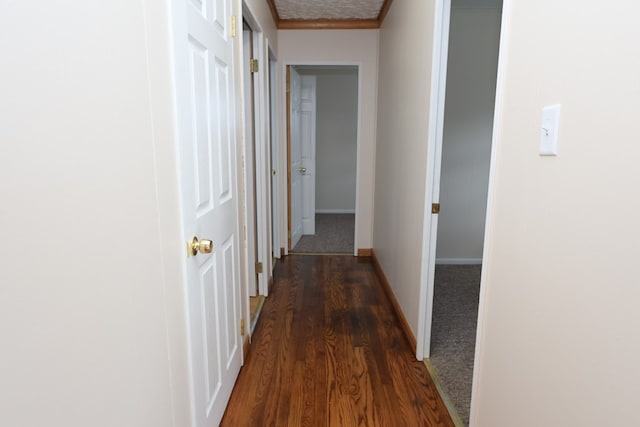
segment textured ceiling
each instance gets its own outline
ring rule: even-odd
[[[278,16],[280,20],[345,20],[349,19],[368,20],[374,20],[378,18],[382,7],[385,1],[383,0],[274,0],[274,1]]]

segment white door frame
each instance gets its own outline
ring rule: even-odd
[[[430,355],[431,326],[433,307],[433,283],[435,268],[436,245],[435,232],[437,228],[437,215],[431,214],[431,204],[439,201],[439,186],[443,129],[449,30],[451,0],[436,0],[430,107],[428,144],[428,156],[422,250],[422,265],[420,281],[419,322],[416,355],[419,361]],[[495,192],[495,165],[499,142],[498,137],[502,122],[501,117],[505,84],[504,75],[504,54],[507,44],[509,28],[509,12],[512,0],[503,0],[500,33],[495,104],[494,113],[488,188],[487,210],[486,214],[483,253],[488,255],[492,236],[490,219],[492,215]],[[483,256],[480,288],[472,389],[470,426],[475,425],[477,394],[479,351],[483,338],[486,302],[487,258]]]
[[[356,172],[355,222],[354,241],[354,256],[358,256],[358,233],[360,197],[360,188],[361,184],[360,179],[361,161],[361,131],[363,86],[362,71],[362,63],[358,61],[315,61],[288,59],[282,62],[281,69],[281,94],[283,97],[283,113],[281,117],[281,123],[282,129],[287,130],[286,83],[286,72],[287,66],[346,66],[357,67],[358,71],[358,97],[357,132],[357,149]],[[285,180],[284,185],[285,191],[283,197],[283,206],[289,206],[287,183]],[[289,213],[287,208],[283,210],[285,211],[281,213],[284,219],[284,224],[288,224]],[[283,150],[286,154],[288,142],[285,135],[283,140],[284,148]],[[288,243],[285,247],[285,255],[289,254]],[[289,230],[285,226],[285,241],[287,241],[286,234]],[[288,164],[289,159],[285,157],[285,164]]]
[[[505,54],[510,32],[509,18],[512,0],[503,0],[501,17],[497,72],[495,104],[494,111],[488,186],[487,208],[485,222],[485,230],[483,248],[483,254],[490,253],[492,234],[492,228],[490,220],[493,216],[493,202],[495,195],[495,167],[499,141],[499,130],[502,126],[502,115],[505,80]],[[472,385],[472,393],[470,413],[470,427],[475,425],[477,398],[477,389],[479,370],[480,346],[483,340],[484,325],[486,308],[486,285],[488,266],[487,257],[483,255],[480,286],[477,327],[476,332],[476,339]]]
[[[243,153],[242,157],[244,177],[244,198],[245,238],[246,280],[249,296],[254,297],[258,295],[258,280],[254,267],[259,257],[257,253],[258,243],[257,211],[258,207],[257,192],[256,184],[257,178],[257,161],[255,157],[257,149],[257,129],[254,93],[255,89],[254,80],[249,71],[249,61],[253,56],[253,29],[245,30],[243,20],[242,25],[242,65],[241,70],[243,89]],[[247,37],[249,31],[251,36]]]
[[[258,274],[258,294],[268,296],[268,281],[271,270],[271,260],[268,236],[269,232],[269,210],[268,193],[270,173],[268,153],[269,153],[268,143],[269,139],[267,114],[268,110],[268,99],[265,75],[268,75],[268,60],[265,54],[268,50],[265,38],[261,28],[247,5],[243,1],[242,6],[242,17],[251,28],[253,35],[253,57],[259,61],[259,71],[254,74],[253,84],[255,155],[254,163],[249,161],[254,155],[246,152],[246,142],[244,155],[245,167],[245,189],[252,189],[256,196],[254,209],[246,212],[246,225],[253,224],[253,215],[255,211],[256,237],[258,241],[252,242],[254,238],[252,233],[247,233],[247,246],[245,250],[246,259],[250,261],[253,257],[254,244],[257,249],[257,257],[256,262],[263,262],[263,273]],[[248,286],[252,286],[255,273],[255,265],[251,262],[246,262],[245,267]],[[255,164],[255,188],[247,179],[252,163]],[[246,206],[253,206],[253,194],[245,191]],[[243,74],[250,65],[243,63]],[[251,136],[244,134],[245,141]],[[248,118],[244,116],[245,124]]]

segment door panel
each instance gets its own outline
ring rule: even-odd
[[[289,123],[291,135],[290,146],[291,178],[291,250],[295,247],[302,235],[302,206],[303,188],[301,167],[303,167],[302,163],[301,142],[301,77],[292,66],[290,69],[290,94],[291,102],[290,123]]]
[[[302,184],[302,233],[306,235],[315,235],[315,192],[316,166],[315,162],[316,144],[316,76],[304,75],[301,79],[301,92],[300,135],[301,165],[306,171],[301,174]]]
[[[211,253],[199,253],[186,259],[187,301],[194,426],[216,426],[220,422],[242,362],[242,343],[238,328],[240,318],[239,277],[239,224],[236,167],[236,138],[234,129],[233,80],[233,45],[227,24],[230,20],[231,4],[230,0],[178,0],[174,16],[175,44],[176,92],[184,240],[188,241],[193,236],[214,241]]]
[[[277,82],[277,62],[270,54],[269,59],[269,84],[268,88],[269,102],[269,122],[270,138],[271,170],[271,218],[272,258],[281,258],[280,223],[280,172],[278,134],[278,106],[276,94]]]

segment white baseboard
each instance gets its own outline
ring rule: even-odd
[[[477,265],[482,264],[482,258],[436,258],[436,264],[462,265],[464,264]]]
[[[353,209],[316,209],[316,214],[355,214],[355,210]]]

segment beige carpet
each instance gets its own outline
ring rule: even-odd
[[[435,277],[434,302],[430,361],[463,422],[468,426],[471,393],[479,296],[481,265],[437,265]]]
[[[355,214],[316,214],[315,235],[303,235],[299,242],[295,247],[292,252],[303,253],[347,253],[352,254],[354,250]]]

